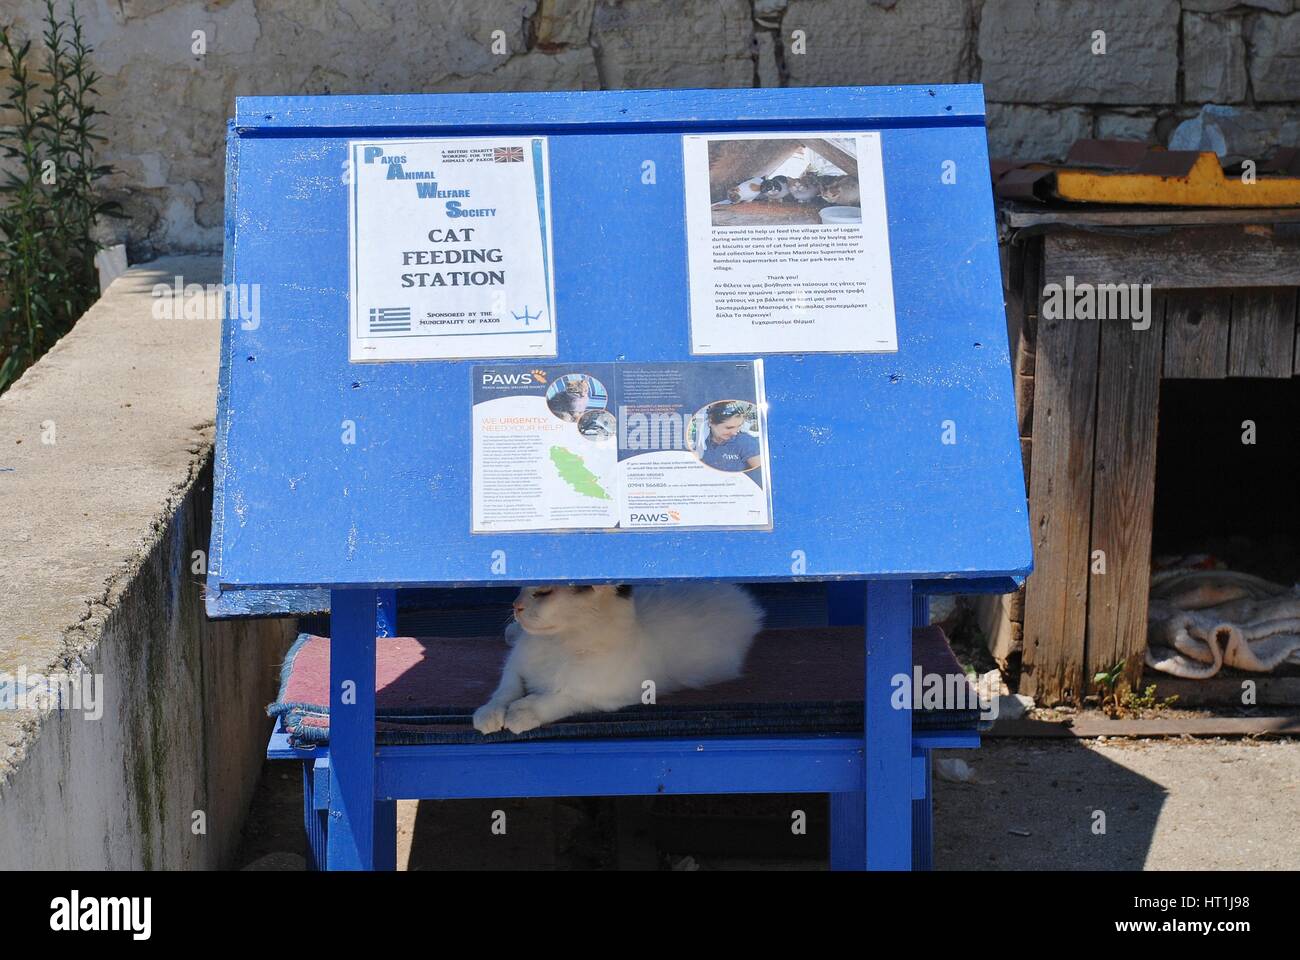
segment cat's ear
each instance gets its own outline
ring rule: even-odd
[[[632,589],[631,585],[621,584],[606,584],[595,586],[595,590],[599,593],[605,596],[614,596],[624,598],[631,597]]]

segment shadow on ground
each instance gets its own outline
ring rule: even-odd
[[[979,751],[947,751],[940,755],[965,759],[976,774],[975,783],[936,782],[934,813],[935,861],[937,869],[1089,869],[1140,870],[1144,868],[1168,793],[1166,787],[1101,753],[1082,740],[1048,741],[987,741]]]

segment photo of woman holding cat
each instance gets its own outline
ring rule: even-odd
[[[724,472],[750,472],[758,469],[762,462],[758,409],[754,403],[738,400],[722,400],[710,404],[696,413],[691,423],[689,442],[692,452],[705,465]],[[758,474],[751,474],[756,482],[762,484]]]

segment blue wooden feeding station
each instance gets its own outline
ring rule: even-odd
[[[1012,591],[1032,566],[979,85],[923,87],[239,98],[228,135],[224,283],[259,287],[260,316],[227,315],[223,333],[207,609],[212,617],[329,612],[328,639],[297,647],[289,665],[323,664],[321,704],[278,721],[267,755],[303,763],[305,816],[318,866],[334,869],[394,868],[397,799],[749,793],[829,793],[831,867],[905,870],[929,865],[929,752],[979,744],[974,725],[921,722],[916,710],[890,702],[899,678],[914,676],[913,628],[924,627],[929,594]],[[760,661],[779,663],[788,643],[817,659],[825,637],[853,637],[853,708],[806,689],[778,710],[707,708],[707,694],[521,734],[477,734],[458,704],[390,701],[411,671],[385,681],[389,651],[419,649],[430,676],[449,677],[481,648],[494,672],[506,650],[463,639],[500,633],[510,598],[521,584],[645,584],[690,580],[748,583],[769,612]],[[580,406],[639,388],[632,366],[705,374],[712,363],[760,373],[762,426],[764,523],[629,529],[628,515],[613,529],[495,529],[480,515],[479,369],[530,369],[541,384],[569,371],[602,370]],[[706,217],[702,235],[725,239],[745,216],[801,250],[848,217],[855,243],[857,193],[821,188],[835,203],[751,205],[713,196],[691,209],[691,138],[762,140],[799,137],[797,157],[839,157],[821,183],[859,171],[863,235],[877,213],[888,240],[869,265],[888,279],[871,293],[897,342],[844,350],[837,333],[714,339],[698,297],[709,296],[691,216]],[[512,212],[512,241],[538,242],[543,255],[536,295],[493,314],[515,333],[437,339],[455,358],[396,342],[441,313],[372,299],[385,242],[435,205],[395,213],[372,207],[377,164],[396,159],[410,188],[448,211],[457,158],[493,155],[482,176],[537,176]],[[864,161],[850,144],[878,143],[883,192],[872,201]],[[416,159],[428,140],[442,145],[436,185]],[[463,190],[463,207],[504,212]],[[400,634],[419,634],[421,647],[397,644]],[[391,277],[430,276],[405,264]]]

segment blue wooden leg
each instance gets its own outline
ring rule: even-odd
[[[376,593],[372,590],[333,590],[331,596],[330,731],[330,784],[327,865],[329,870],[369,870],[375,867],[375,683]]]
[[[918,748],[914,754],[923,766],[923,797],[913,801],[913,869],[926,871],[933,870],[933,802],[932,779],[932,751]],[[913,627],[924,627],[930,624],[930,597],[917,592],[913,597]]]
[[[830,794],[830,869],[835,871],[864,870],[866,865],[865,857],[866,845],[865,837],[866,815],[865,794],[860,792]]]
[[[830,868],[837,871],[866,869],[865,853],[866,803],[864,791],[830,794],[829,801],[830,823]],[[831,581],[826,584],[827,621],[830,626],[860,626],[864,624],[866,581]]]
[[[313,760],[302,761],[304,814],[304,825],[308,842],[308,869],[316,871],[325,869],[326,863],[327,809],[323,809],[322,797],[318,795],[317,787],[319,774],[317,769],[321,762]]]
[[[397,807],[396,800],[379,800],[374,803],[374,870],[395,871],[397,866],[396,836],[397,826]]]
[[[927,871],[933,869],[933,831],[931,751],[926,749],[917,749],[914,754],[923,766],[923,796],[913,801],[913,869]]]
[[[376,800],[374,810],[375,870],[396,870],[396,800]],[[376,638],[397,637],[397,621],[398,611],[396,590],[379,590],[377,594],[377,617]]]
[[[868,870],[905,870],[911,867],[912,824],[911,729],[910,697],[902,710],[891,704],[895,676],[907,677],[910,692],[911,659],[912,594],[910,581],[873,581],[868,584],[866,599],[866,657],[864,734],[866,810],[865,848]]]
[[[933,809],[931,750],[917,748],[914,755],[923,767],[923,796],[913,801],[912,809],[913,817],[913,869],[929,871],[933,868]],[[913,597],[913,627],[928,627],[930,620],[930,597],[916,592]]]

